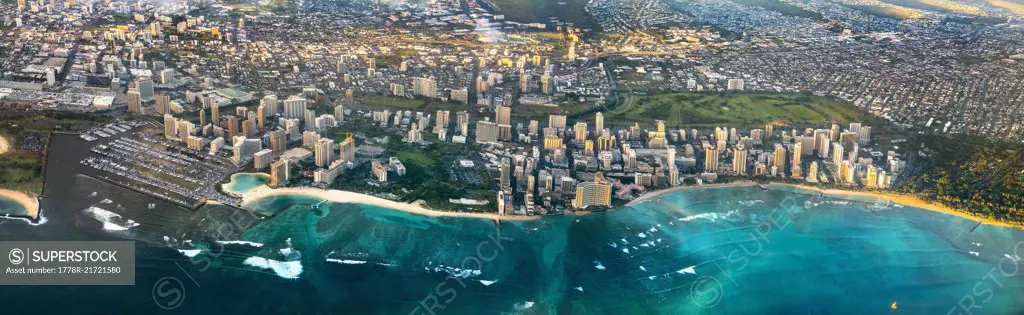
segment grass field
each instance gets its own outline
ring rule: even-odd
[[[405,163],[414,163],[426,167],[434,167],[437,163],[436,159],[428,155],[421,150],[409,149],[403,149],[396,152],[396,157]]]
[[[823,97],[801,94],[754,94],[740,93],[718,94],[683,93],[669,93],[656,95],[627,97],[621,104],[605,112],[606,120],[618,123],[639,123],[643,125],[651,125],[656,120],[665,120],[668,126],[677,127],[710,127],[715,126],[758,127],[768,123],[781,123],[793,125],[804,125],[823,124],[832,121],[843,123],[854,121],[862,121],[867,122],[876,118],[865,112],[855,108],[850,104]]]
[[[0,112],[0,137],[4,137],[11,147],[9,151],[0,156],[0,188],[15,190],[35,194],[42,194],[42,171],[44,155],[45,134],[49,131],[78,131],[85,130],[99,123],[107,121],[109,117],[56,113],[8,112]],[[26,146],[33,149],[23,150],[21,141],[26,138],[35,138],[40,146],[34,149],[32,144]],[[37,137],[30,137],[31,134],[42,134]],[[33,130],[43,130],[38,132]]]
[[[40,194],[42,191],[42,153],[25,152],[16,150],[0,155],[0,188],[14,190],[29,193]]]

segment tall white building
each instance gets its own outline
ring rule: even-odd
[[[747,151],[742,143],[740,143],[734,148],[733,153],[733,170],[736,175],[747,175],[747,165],[748,155]]]
[[[329,166],[334,159],[334,141],[328,138],[320,138],[315,145],[315,149],[314,153],[315,157],[315,164],[319,167],[325,167]]]
[[[291,96],[290,98],[283,101],[284,105],[284,117],[290,119],[303,119],[306,111],[306,100],[298,96]]]
[[[418,95],[423,96],[429,98],[437,98],[437,85],[436,80],[430,78],[426,78],[418,77],[413,79],[413,89],[414,95]]]
[[[705,171],[710,173],[717,172],[718,168],[718,151],[716,147],[709,145],[705,145]]]

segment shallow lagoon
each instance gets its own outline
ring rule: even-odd
[[[224,191],[236,194],[243,194],[249,192],[266,185],[270,182],[270,176],[264,173],[236,173],[231,176],[231,180],[227,183],[223,185]]]

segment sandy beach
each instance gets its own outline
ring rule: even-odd
[[[816,192],[828,196],[840,198],[844,196],[857,196],[889,200],[899,204],[952,215],[986,224],[997,226],[1024,229],[1024,226],[997,221],[972,215],[941,204],[923,200],[915,196],[902,194],[847,190],[783,183],[760,184],[752,181],[739,181],[735,182],[685,186],[680,186],[648,192],[624,205],[629,206],[661,197],[665,195],[681,191],[721,187],[738,187],[757,186],[765,188],[778,187],[789,187]],[[522,216],[512,215],[500,216],[495,213],[471,213],[431,210],[417,204],[403,203],[354,192],[335,190],[330,190],[308,187],[272,188],[265,186],[261,186],[255,190],[241,195],[243,199],[242,206],[246,207],[256,200],[267,197],[283,195],[298,195],[314,197],[335,202],[356,203],[385,207],[397,210],[429,216],[466,217],[493,220],[529,220],[536,219],[542,216]],[[34,203],[35,198],[28,198]],[[31,209],[37,209],[36,205]]]
[[[736,182],[675,187],[649,192],[629,202],[626,206],[658,198],[667,194],[688,190],[718,187],[731,187],[758,186],[766,188],[777,187],[789,187],[816,192],[832,197],[855,196],[874,198],[882,200],[890,200],[894,203],[952,215],[990,225],[1004,227],[1024,229],[1024,226],[989,219],[973,215],[938,203],[925,201],[915,196],[902,194],[835,189],[831,188],[827,189],[819,187],[784,183],[759,184],[751,181],[740,181]]]
[[[836,189],[824,189],[819,187],[780,183],[773,183],[765,185],[766,187],[777,186],[782,186],[791,187],[819,192],[828,196],[857,196],[877,198],[884,200],[890,200],[894,203],[952,215],[994,226],[1007,227],[1020,229],[1024,229],[1024,226],[1020,225],[997,221],[982,217],[977,216],[946,206],[942,204],[923,200],[915,196],[895,193],[889,193],[862,191],[856,191]]]
[[[412,213],[436,217],[461,217],[494,220],[530,220],[539,218],[541,216],[520,216],[512,215],[500,216],[495,213],[474,213],[431,210],[417,205],[393,201],[364,194],[338,190],[330,190],[308,187],[273,188],[262,186],[255,190],[242,195],[243,200],[242,206],[247,208],[253,202],[259,199],[273,196],[286,195],[297,195],[314,197],[334,202],[353,203],[379,206]]]
[[[683,191],[697,189],[720,187],[733,187],[754,186],[758,186],[758,183],[750,181],[736,181],[738,182],[722,183],[717,183],[700,185],[684,186],[679,186],[658,190],[648,192],[630,201],[626,206],[629,206],[646,201],[658,198],[667,194]]]
[[[37,200],[35,196],[31,196],[25,193],[17,191],[5,189],[0,188],[0,196],[10,199],[18,203],[24,207],[27,211],[27,215],[34,218],[38,216],[39,205]]]

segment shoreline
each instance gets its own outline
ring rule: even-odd
[[[874,198],[929,211],[942,213],[988,225],[1019,229],[1024,229],[1024,225],[1008,223],[972,215],[938,203],[926,201],[915,196],[902,194],[839,189],[787,183],[772,183],[762,184],[752,181],[745,180],[735,182],[673,187],[647,192],[621,206],[628,207],[640,203],[650,201],[677,192],[700,189],[730,187],[759,187],[763,189],[771,189],[771,187],[789,187],[819,193],[827,197],[843,199],[842,196],[856,196]],[[517,221],[538,219],[545,216],[506,215],[502,217],[495,213],[455,212],[429,209],[414,203],[405,203],[356,192],[308,187],[271,188],[265,184],[245,193],[238,194],[242,199],[241,208],[249,208],[254,201],[264,198],[285,195],[297,195],[318,198],[332,202],[364,204],[433,217],[460,217],[493,220],[513,220]],[[232,175],[232,182],[237,174],[254,174],[267,175],[263,173],[237,173]],[[591,212],[576,212],[576,214],[586,214]],[[853,200],[859,202],[869,202],[860,200]]]
[[[628,207],[634,204],[648,201],[673,193],[690,190],[708,188],[735,187],[760,186],[758,183],[751,181],[736,181],[738,182],[722,183],[716,183],[699,185],[683,186],[679,186],[646,192],[642,195],[626,203],[624,206]]]
[[[311,187],[270,188],[269,186],[261,186],[255,190],[242,194],[242,201],[241,206],[248,209],[251,204],[257,200],[269,197],[285,195],[295,195],[318,198],[332,202],[361,204],[382,207],[400,211],[434,217],[455,217],[474,218],[492,220],[534,220],[542,216],[526,216],[510,215],[500,216],[496,213],[485,213],[442,211],[429,209],[415,204],[398,202],[360,193],[340,190],[330,190]]]
[[[978,223],[1007,228],[1024,229],[1024,225],[997,221],[967,213],[938,203],[926,201],[916,196],[896,193],[887,193],[867,191],[849,190],[833,188],[827,188],[805,185],[786,183],[775,183],[761,184],[751,181],[745,181],[674,187],[648,192],[628,202],[624,206],[628,207],[635,204],[652,200],[676,192],[707,188],[756,186],[769,190],[772,186],[781,187],[788,187],[820,193],[828,197],[842,199],[843,196],[855,196],[875,198],[925,210],[942,213],[978,222]],[[853,200],[859,202],[867,202],[861,201]]]
[[[939,203],[926,201],[916,196],[896,193],[888,193],[865,191],[860,191],[829,188],[825,188],[785,183],[768,183],[765,187],[777,186],[790,187],[818,192],[824,195],[833,197],[840,196],[856,196],[876,198],[893,202],[898,204],[951,215],[989,225],[1003,227],[1019,229],[1024,229],[1024,225],[1004,222],[989,219],[961,211]]]
[[[37,197],[18,191],[0,188],[0,196],[13,201],[24,207],[26,211],[24,215],[28,216],[32,218],[37,218],[39,214],[39,203]],[[9,213],[8,215],[23,215],[21,214],[13,214]]]

